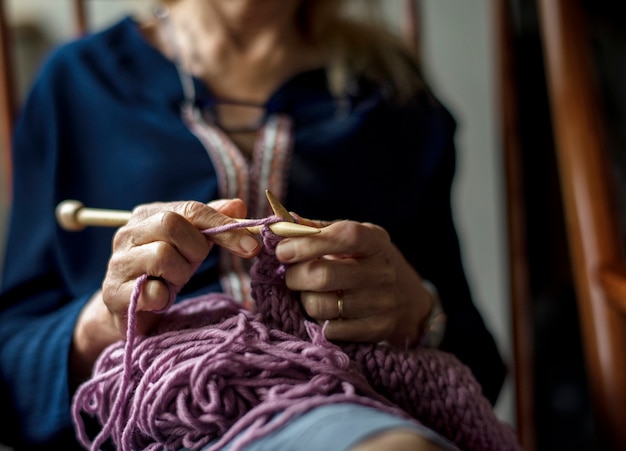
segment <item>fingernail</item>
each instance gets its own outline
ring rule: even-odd
[[[248,235],[245,235],[240,241],[240,245],[242,249],[249,253],[252,253],[256,250],[260,243],[253,237]]]

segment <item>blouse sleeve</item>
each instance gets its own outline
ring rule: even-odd
[[[57,99],[55,79],[59,74],[48,65],[44,67],[25,103],[15,130],[13,144],[13,189],[0,292],[0,361],[1,405],[8,406],[9,416],[15,427],[3,427],[0,440],[14,446],[63,445],[62,436],[73,437],[70,413],[71,396],[68,377],[68,358],[75,321],[88,296],[71,293],[64,282],[62,263],[57,252],[59,242],[54,210],[56,168],[61,162],[57,159],[60,142],[58,123],[62,108]]]

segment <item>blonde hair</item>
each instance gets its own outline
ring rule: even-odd
[[[411,53],[407,45],[400,36],[383,23],[380,5],[377,0],[358,0],[358,3],[350,0],[302,0],[298,18],[303,35],[310,43],[325,52],[328,64],[328,78],[331,91],[337,96],[345,95],[349,89],[351,81],[357,77],[363,76],[389,88],[394,97],[400,101],[408,99],[425,86],[417,56]]]

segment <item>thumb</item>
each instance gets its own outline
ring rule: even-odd
[[[247,214],[247,207],[243,200],[238,198],[231,199],[220,199],[212,201],[207,204],[208,206],[225,215],[234,218],[245,218]]]

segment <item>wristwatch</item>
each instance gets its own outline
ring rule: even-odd
[[[440,299],[438,291],[432,283],[426,280],[423,280],[423,285],[430,294],[432,299],[432,305],[428,316],[424,322],[419,343],[422,346],[432,348],[438,348],[442,341],[445,333],[447,318]]]

